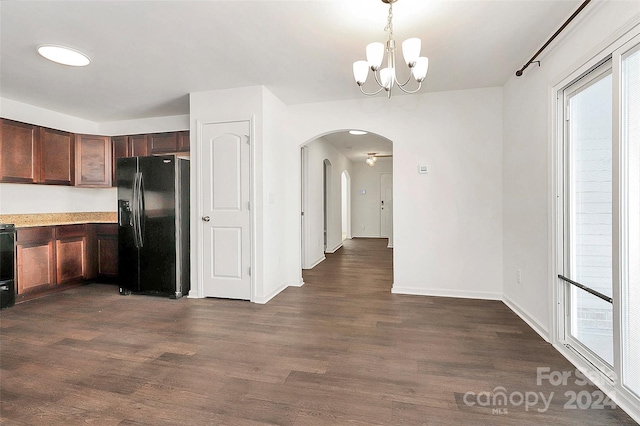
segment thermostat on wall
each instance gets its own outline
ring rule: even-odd
[[[428,173],[428,169],[427,165],[419,165],[418,168],[420,174],[426,174]]]

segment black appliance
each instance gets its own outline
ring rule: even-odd
[[[0,224],[0,309],[14,306],[16,297],[14,274],[15,272],[15,226],[12,224]]]
[[[177,298],[187,295],[190,288],[189,203],[189,161],[172,155],[161,156],[118,158],[116,166],[116,175],[118,202],[118,219],[119,223],[118,242],[119,292],[124,295],[134,293],[161,295]]]

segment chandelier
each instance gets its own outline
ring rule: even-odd
[[[395,54],[395,41],[393,37],[393,5],[397,0],[381,0],[384,4],[389,4],[388,21],[384,30],[388,32],[388,40],[385,48],[384,44],[379,42],[370,43],[366,47],[366,60],[354,61],[353,68],[354,78],[362,93],[368,96],[376,95],[384,89],[387,94],[390,99],[392,87],[396,86],[406,93],[415,93],[419,91],[428,71],[428,57],[420,57],[421,40],[417,38],[409,38],[402,43],[402,51],[404,60],[410,71],[410,75],[404,83],[397,80]],[[369,68],[371,70],[379,89],[371,93],[364,91],[363,86],[367,80]],[[417,82],[417,87],[411,91],[405,88],[412,78]],[[380,69],[384,56],[385,50],[387,54],[387,67]]]

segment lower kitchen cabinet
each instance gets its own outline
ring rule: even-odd
[[[99,279],[114,281],[118,275],[118,228],[117,224],[96,224],[97,260],[97,274]]]
[[[18,228],[16,235],[16,249],[17,259],[16,290],[18,295],[30,295],[53,289],[60,285],[86,282],[95,279],[106,282],[115,282],[118,274],[118,224],[74,224],[64,225],[22,228]]]
[[[87,225],[80,224],[78,225],[68,225],[56,226],[56,257],[57,283],[62,284],[75,281],[80,281],[86,278],[87,262]]]
[[[56,273],[55,250],[55,227],[37,227],[33,228],[17,229],[16,240],[17,270],[16,281],[18,294],[24,294],[41,290],[46,289],[55,285],[57,281]]]

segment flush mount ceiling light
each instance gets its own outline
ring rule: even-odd
[[[350,129],[349,134],[354,135],[364,135],[368,133],[368,132],[360,130],[351,130]]]
[[[79,67],[88,65],[90,63],[90,59],[84,54],[80,52],[63,46],[47,45],[41,45],[37,50],[40,55],[47,59],[60,64],[71,66]]]
[[[402,43],[402,49],[404,60],[410,71],[410,75],[404,83],[398,82],[396,74],[395,49],[395,41],[393,37],[393,15],[392,6],[397,0],[382,0],[384,4],[389,4],[388,20],[385,29],[388,33],[388,40],[386,46],[378,42],[371,43],[366,46],[366,54],[367,60],[354,61],[353,68],[354,78],[362,93],[369,96],[375,95],[384,89],[390,99],[392,87],[396,86],[406,93],[415,93],[419,91],[428,71],[428,57],[420,57],[421,40],[417,38],[409,38]],[[366,92],[363,87],[367,79],[369,68],[371,70],[379,89],[373,92]],[[411,81],[412,77],[417,83],[417,87],[413,90],[404,89],[406,85]],[[387,67],[380,69],[386,50],[387,56]]]

